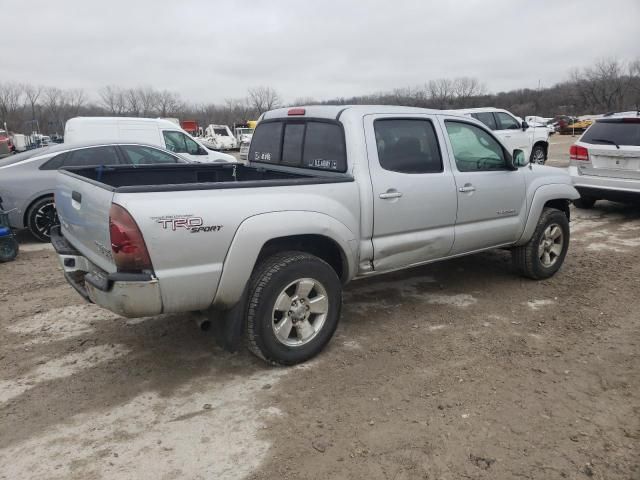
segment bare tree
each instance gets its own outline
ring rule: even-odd
[[[454,96],[454,82],[450,79],[443,78],[441,79],[433,80],[429,81],[427,87],[430,99],[432,100],[436,107],[441,109],[448,108]]]
[[[21,101],[23,90],[23,86],[16,83],[4,83],[0,85],[0,119],[4,120],[8,125],[12,125],[13,123],[17,123],[17,113],[21,106]]]
[[[167,90],[162,90],[164,91],[158,92],[157,99],[157,104],[160,116],[165,117],[176,114],[183,106],[183,104],[178,94],[171,92]]]
[[[131,88],[124,90],[124,94],[126,105],[126,110],[129,115],[134,116],[140,116],[141,106],[141,101],[140,97],[138,93],[138,89]]]
[[[485,88],[477,78],[469,77],[460,77],[453,80],[453,88],[454,94],[457,100],[465,104],[470,98],[484,94]]]
[[[140,105],[140,112],[142,116],[146,116],[153,115],[157,110],[159,101],[158,94],[151,86],[147,86],[137,88],[137,95],[139,99]]]
[[[98,91],[103,105],[108,112],[113,115],[119,116],[124,114],[126,109],[126,104],[124,92],[121,88],[117,86],[110,85],[102,88]]]
[[[275,108],[279,106],[281,102],[281,100],[278,94],[273,88],[264,86],[248,89],[248,96],[250,104],[255,110],[258,116],[267,111]]]
[[[23,88],[26,98],[31,110],[31,121],[34,121],[36,118],[36,109],[37,103],[44,89],[42,85],[35,86],[30,84],[24,84]]]
[[[86,101],[86,97],[85,93],[83,89],[71,89],[64,92],[64,101],[67,112],[67,117],[77,116],[84,105]]]

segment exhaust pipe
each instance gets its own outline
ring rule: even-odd
[[[194,319],[199,329],[203,331],[209,331],[211,327],[211,321],[208,316],[200,312],[195,312],[194,315]]]

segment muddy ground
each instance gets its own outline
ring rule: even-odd
[[[17,261],[0,265],[0,479],[109,479],[149,478],[158,479],[514,479],[640,479],[640,208],[602,202],[593,211],[573,211],[571,249],[563,270],[553,278],[539,283],[521,279],[511,271],[508,252],[490,252],[352,284],[347,288],[341,325],[327,350],[312,362],[293,368],[269,368],[244,351],[233,355],[218,349],[211,334],[199,332],[189,316],[169,315],[129,321],[83,302],[64,280],[51,249],[28,242]],[[563,165],[559,146],[555,164]]]

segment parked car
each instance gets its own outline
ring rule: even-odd
[[[27,228],[39,241],[49,241],[51,227],[57,224],[58,220],[53,196],[57,178],[56,170],[61,167],[97,165],[132,165],[137,166],[145,164],[170,164],[189,163],[185,159],[163,149],[154,146],[135,143],[96,143],[92,144],[62,144],[28,151],[0,160],[0,197],[4,209],[10,211],[9,216],[10,226],[16,229]]]
[[[105,141],[140,142],[165,148],[184,157],[188,160],[200,163],[223,162],[236,162],[233,156],[206,148],[203,144],[181,129],[178,120],[125,117],[76,117],[66,121],[64,137],[66,142],[71,143]]]
[[[177,165],[165,167],[144,166],[144,175],[131,179],[129,167],[118,167],[102,173],[95,168],[60,169],[56,200],[62,225],[51,236],[69,282],[86,298],[121,315],[132,317],[210,309],[219,319],[225,339],[237,339],[244,327],[251,351],[270,362],[293,365],[313,357],[327,344],[336,329],[342,301],[342,286],[354,278],[362,278],[494,248],[511,248],[515,267],[528,278],[541,279],[554,275],[563,263],[569,243],[569,201],[579,198],[565,170],[530,164],[521,149],[510,151],[491,130],[472,118],[440,111],[406,107],[374,106],[317,106],[267,111],[256,128],[249,153],[250,165]]]
[[[580,208],[592,208],[597,200],[604,199],[623,202],[640,200],[640,112],[623,112],[599,118],[587,129],[570,149],[570,162],[569,171],[574,185],[582,197],[573,203]]]
[[[475,118],[483,123],[491,129],[497,137],[501,139],[506,146],[511,150],[516,149],[521,149],[532,163],[540,164],[544,164],[547,159],[549,143],[548,139],[550,131],[546,128],[530,128],[528,124],[517,117],[507,110],[490,107],[478,108],[455,110],[453,111]]]

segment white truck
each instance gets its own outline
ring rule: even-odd
[[[454,111],[474,118],[480,121],[490,128],[494,133],[510,150],[517,149],[523,150],[528,159],[533,163],[542,165],[546,162],[548,154],[550,129],[545,127],[530,126],[519,117],[517,117],[507,110],[490,107],[477,108],[454,110]]]
[[[304,361],[319,353],[334,334],[340,315],[343,285],[352,280],[496,248],[510,248],[516,270],[532,279],[544,279],[556,273],[563,263],[569,244],[569,202],[579,197],[565,170],[530,164],[522,149],[510,150],[482,123],[463,115],[416,108],[383,106],[314,106],[270,111],[263,115],[252,138],[248,165],[178,165],[60,169],[55,199],[62,227],[51,234],[69,283],[87,299],[121,315],[132,317],[172,312],[205,311],[218,322],[227,346],[233,349],[244,331],[251,351],[270,362],[290,365]]]

